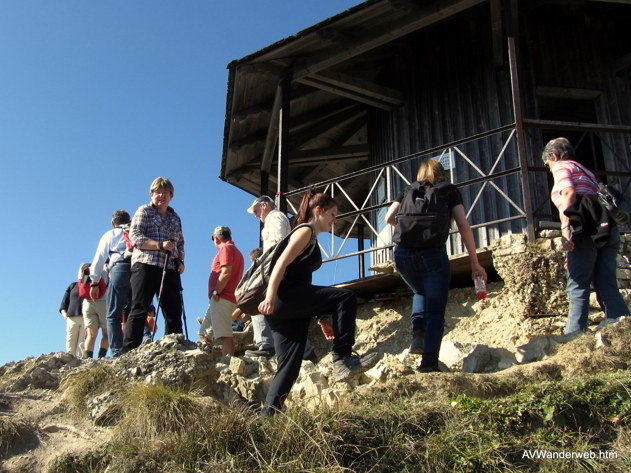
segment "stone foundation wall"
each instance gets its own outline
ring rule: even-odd
[[[562,248],[560,230],[541,230],[534,244],[528,244],[526,235],[522,234],[507,235],[493,242],[492,247],[492,255],[495,268],[505,284],[504,290],[512,295],[521,315],[525,317],[541,315],[567,314],[568,303],[565,291],[567,280],[567,272],[565,268],[565,252]],[[621,247],[617,260],[618,266],[617,275],[619,288],[631,288],[631,234],[622,234],[621,239]]]

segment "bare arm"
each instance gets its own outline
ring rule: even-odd
[[[569,217],[565,216],[564,210],[571,206],[575,202],[576,192],[574,187],[567,187],[561,191],[561,197],[562,199],[559,206],[559,213],[561,224],[562,244],[565,249],[571,251],[576,247],[571,240],[571,231]]]
[[[397,213],[400,206],[400,202],[394,201],[388,209],[387,213],[385,217],[385,222],[390,224],[391,225],[396,225],[396,213]]]
[[[217,283],[215,289],[219,295],[228,283],[230,279],[232,272],[232,265],[225,265],[220,268],[220,272]],[[220,296],[215,296],[216,300],[218,300]]]
[[[484,274],[485,281],[487,277],[484,268],[480,265],[477,257],[475,241],[473,234],[466,217],[463,204],[459,204],[453,208],[453,215],[465,246],[469,255],[472,271],[472,278],[474,278],[476,274],[480,273]]]
[[[283,278],[287,266],[293,262],[302,252],[307,246],[311,238],[312,229],[304,227],[292,234],[290,238],[287,246],[281,254],[275,265],[270,278],[266,293],[266,297],[264,301],[259,304],[259,311],[261,314],[268,315],[273,313],[275,309],[276,294],[279,286]]]

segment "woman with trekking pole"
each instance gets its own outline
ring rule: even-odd
[[[141,345],[148,308],[155,294],[161,294],[158,309],[162,307],[165,320],[165,334],[182,333],[180,285],[179,274],[184,271],[184,240],[179,216],[169,205],[174,193],[174,187],[168,178],[157,177],[150,186],[151,203],[139,207],[133,217],[129,233],[133,247],[131,277],[132,299],[131,312],[126,323],[124,333],[123,352],[129,351]]]
[[[319,321],[326,338],[333,341],[333,382],[343,381],[370,368],[377,360],[377,353],[368,353],[361,357],[352,351],[355,340],[356,296],[352,291],[331,287],[312,285],[312,273],[323,264],[316,238],[320,232],[329,232],[338,214],[338,203],[331,197],[323,193],[312,193],[310,189],[303,197],[299,210],[294,219],[295,228],[273,268],[264,300],[258,307],[260,313],[266,315],[272,332],[278,364],[278,368],[267,395],[263,415],[271,415],[280,408],[299,374],[311,317],[332,314],[332,323],[323,319]]]

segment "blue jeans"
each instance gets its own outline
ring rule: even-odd
[[[131,267],[130,263],[125,263],[121,262],[114,265],[110,271],[109,276],[110,280],[106,295],[107,307],[107,319],[108,341],[112,356],[119,356],[123,345],[123,334],[121,324],[121,317],[124,309],[130,301],[130,296],[131,288],[130,283]]]
[[[567,252],[568,264],[567,294],[569,301],[569,311],[564,333],[567,334],[586,329],[588,324],[588,316],[590,283],[593,283],[598,301],[605,313],[607,318],[616,318],[623,315],[629,315],[629,311],[617,287],[616,270],[616,259],[620,243],[620,238],[618,230],[615,226],[611,230],[611,235],[605,246],[597,248],[589,236],[581,235],[575,236],[572,240],[575,245],[575,250]]]
[[[419,330],[425,323],[424,346],[423,360],[427,355],[437,361],[444,329],[444,319],[450,280],[450,268],[447,253],[443,250],[410,248],[399,245],[395,247],[394,256],[395,265],[405,283],[413,291],[412,310],[412,322],[413,330]]]

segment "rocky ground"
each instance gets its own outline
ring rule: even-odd
[[[180,336],[170,336],[140,348],[118,359],[80,360],[64,353],[55,353],[4,365],[0,370],[0,457],[3,461],[0,472],[43,472],[54,458],[65,453],[83,453],[109,440],[112,429],[107,425],[116,387],[131,380],[197,389],[214,402],[228,403],[243,402],[256,406],[263,400],[275,369],[275,361],[251,359],[243,356],[221,357],[219,349],[186,341]],[[565,314],[539,314],[535,317],[524,316],[523,302],[501,282],[489,284],[489,298],[481,301],[476,300],[472,288],[455,289],[450,292],[444,339],[440,360],[445,371],[479,373],[499,373],[521,364],[554,360],[572,366],[573,350],[563,348],[580,342],[590,350],[601,349],[611,342],[600,334],[603,316],[594,302],[590,332],[579,338],[561,336]],[[317,406],[323,403],[334,405],[355,389],[368,389],[405,376],[420,376],[413,371],[420,358],[407,352],[411,331],[409,317],[411,298],[393,294],[380,301],[370,301],[360,306],[357,323],[357,352],[378,351],[380,360],[375,367],[345,383],[331,383],[330,347],[314,323],[310,336],[322,358],[317,365],[306,361],[288,402]],[[70,410],[63,388],[78,372],[103,367],[103,375],[112,380],[111,387],[92,399],[86,399],[88,415],[80,416]],[[238,336],[237,348],[240,353],[252,342],[250,326]],[[627,289],[624,298],[631,297]]]

